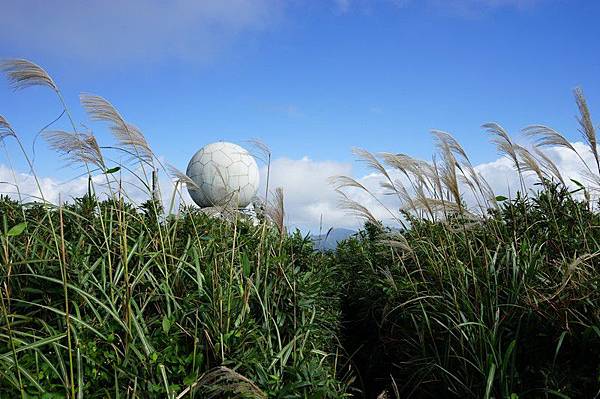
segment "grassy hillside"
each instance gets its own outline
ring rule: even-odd
[[[356,152],[383,180],[382,187],[398,202],[387,212],[394,217],[394,226],[384,226],[345,189],[368,191],[358,180],[342,176],[332,179],[345,209],[367,220],[365,228],[341,243],[335,251],[316,252],[311,239],[285,229],[283,192],[279,188],[254,216],[222,205],[211,215],[194,207],[174,208],[182,186],[195,184],[182,173],[161,163],[142,134],[102,97],[82,94],[80,101],[92,120],[107,124],[117,144],[102,147],[93,133],[79,131],[56,83],[42,68],[25,60],[13,60],[1,65],[15,90],[40,85],[53,91],[72,130],[42,132],[46,142],[69,162],[83,167],[88,178],[88,194],[69,203],[54,204],[47,200],[26,147],[6,119],[0,116],[0,140],[15,142],[26,162],[40,192],[36,198],[26,197],[15,178],[15,198],[0,196],[0,397],[63,398],[164,398],[212,397],[287,398],[393,397],[438,398],[591,398],[600,396],[600,217],[597,194],[600,183],[600,160],[595,129],[582,91],[575,92],[586,153],[581,153],[559,133],[542,125],[524,130],[535,141],[529,149],[518,144],[498,124],[484,124],[498,148],[513,164],[520,189],[513,199],[495,195],[458,142],[445,132],[433,131],[439,153],[429,162],[394,153],[371,154],[361,149]],[[563,176],[544,149],[552,145],[580,159],[586,185]],[[145,196],[144,203],[134,203],[125,188],[132,179]],[[160,188],[158,173],[170,172],[175,186]],[[164,210],[160,190],[171,198]],[[536,193],[527,184],[536,179]]]

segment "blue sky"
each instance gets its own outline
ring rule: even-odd
[[[79,92],[99,94],[113,102],[125,117],[143,130],[156,152],[183,170],[196,149],[215,140],[241,141],[259,137],[271,147],[275,158],[346,164],[352,161],[351,147],[362,147],[374,151],[402,152],[428,159],[433,149],[429,129],[436,128],[450,132],[463,144],[476,164],[494,161],[498,157],[479,125],[495,120],[515,134],[528,124],[541,123],[553,126],[573,141],[579,140],[571,89],[582,86],[593,112],[600,101],[600,2],[588,0],[336,0],[177,1],[171,2],[132,0],[121,6],[118,1],[58,1],[51,8],[42,0],[3,0],[4,25],[0,26],[0,58],[27,58],[45,67],[58,83],[77,119],[93,129],[103,142],[111,139],[102,126],[88,123],[77,102]],[[29,143],[36,132],[61,111],[54,97],[43,87],[15,93],[0,79],[0,111]],[[44,175],[63,179],[77,173],[63,167],[54,154],[38,143],[36,165]],[[354,174],[367,173],[354,165]]]

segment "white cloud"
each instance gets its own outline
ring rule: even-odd
[[[272,165],[271,189],[280,186],[284,188],[287,222],[289,226],[317,232],[322,221],[324,231],[331,227],[359,228],[363,222],[349,215],[337,207],[338,196],[328,181],[329,177],[335,175],[352,176],[352,168],[350,164],[331,161],[315,161],[306,157],[299,160],[285,159],[275,160]],[[351,190],[350,197],[368,208],[376,218],[388,223],[394,223],[390,212],[396,214],[402,204],[395,196],[386,195],[380,185],[384,177],[376,172],[360,177],[355,177],[360,183],[376,194],[375,198],[360,190]],[[492,162],[476,165],[474,169],[486,179],[496,195],[513,197],[520,188],[519,178],[510,160],[506,158],[499,158]],[[563,177],[572,189],[576,187],[569,180],[574,179],[586,184],[586,180],[582,164],[576,154],[566,148],[551,148],[545,152],[555,162]],[[595,164],[591,153],[584,143],[572,143],[590,167]],[[525,180],[528,190],[537,190],[537,179],[533,173],[527,173]],[[470,207],[476,207],[475,203],[464,189],[465,199]],[[399,174],[392,177],[404,180]]]
[[[51,177],[38,177],[38,181],[42,191],[43,197],[41,194],[33,174],[14,171],[4,165],[0,165],[0,193],[4,194],[16,199],[20,198],[25,202],[42,200],[42,198],[49,202],[56,203],[67,200],[72,196],[77,196],[85,193],[87,188],[87,178],[78,178],[62,183]]]
[[[269,185],[271,190],[281,186],[284,190],[286,216],[286,221],[288,225],[306,230],[318,231],[322,219],[323,226],[325,230],[332,226],[344,226],[353,225],[352,221],[349,221],[343,210],[338,209],[336,205],[338,197],[328,181],[329,177],[336,175],[349,175],[352,171],[351,164],[332,161],[315,161],[305,157],[301,159],[278,158],[272,162]],[[266,180],[266,170],[264,166],[261,171],[261,181],[263,188]]]
[[[301,159],[278,158],[271,163],[270,190],[280,187],[284,188],[286,223],[289,227],[318,233],[320,225],[325,232],[331,227],[359,228],[362,224],[361,220],[351,216],[337,206],[339,197],[329,182],[330,176],[341,175],[352,176],[352,164],[333,161],[318,161],[305,157]],[[378,219],[391,223],[392,221],[389,211],[396,212],[401,205],[397,198],[384,194],[384,190],[380,187],[383,177],[376,172],[355,178],[376,195],[376,199],[361,191],[352,191],[351,198],[366,206]],[[474,167],[489,183],[496,195],[513,196],[520,188],[519,180],[510,160],[502,157],[491,162],[478,165]],[[87,189],[87,176],[62,183],[52,177],[39,177],[46,200],[57,203],[59,196],[64,201],[85,193]],[[547,149],[547,153],[553,160],[568,183],[570,178],[586,183],[585,176],[582,172],[583,166],[576,154],[564,148]],[[17,198],[14,182],[14,176],[8,167],[0,164],[0,193]],[[26,197],[30,195],[39,196],[33,176],[23,173],[17,173],[16,177],[22,196]],[[124,177],[126,190],[138,205],[149,196],[140,190],[133,189],[133,179]],[[168,177],[162,176],[160,183],[164,205],[169,206],[173,190]],[[591,153],[586,145],[578,142],[573,144],[590,167],[595,164]],[[261,168],[261,187],[258,194],[264,197],[266,174],[266,166]],[[536,177],[532,175],[526,178],[527,188],[535,190]],[[94,181],[98,191],[102,192],[103,176],[95,176]],[[182,192],[183,201],[187,204],[192,203],[185,188]],[[473,208],[476,204],[470,199],[465,190],[465,199]],[[176,207],[179,202],[177,195]]]
[[[87,174],[63,181],[52,177],[37,174],[39,185],[43,194],[41,195],[34,174],[15,171],[0,163],[0,193],[15,199],[20,199],[24,202],[39,201],[45,201],[55,204],[68,202],[87,193],[88,189],[88,178]],[[117,193],[119,185],[115,179],[120,181],[122,192],[126,199],[133,203],[138,205],[145,201],[149,198],[149,194],[140,181],[129,173],[117,174],[109,179],[113,193]],[[193,203],[186,190],[180,190],[180,194],[173,195],[174,186],[169,177],[163,174],[159,179],[162,201],[165,207],[168,207],[173,199],[175,210],[181,202],[188,204]],[[108,187],[105,175],[97,174],[92,177],[93,191],[101,198],[107,198],[110,191]]]
[[[173,58],[204,61],[213,57],[239,35],[262,31],[271,27],[281,13],[281,2],[277,0],[173,0],[169,1],[155,0],[92,0],[88,1],[70,0],[60,0],[49,2],[45,0],[2,0],[2,22],[0,26],[0,35],[3,39],[4,48],[8,45],[25,53],[33,51],[54,54],[104,65],[127,61],[150,62]]]
[[[516,193],[520,188],[520,183],[512,161],[507,158],[501,158],[491,162],[478,165],[475,168],[488,182],[495,193],[506,196]],[[570,179],[574,179],[584,184],[587,184],[587,178],[583,172],[585,168],[580,159],[570,150],[560,147],[556,147],[545,150],[546,154],[550,157],[557,166],[565,181],[571,187],[575,187]],[[593,156],[586,144],[579,142],[571,143],[577,151],[581,154],[586,164],[590,166],[594,165]],[[538,181],[533,173],[529,172],[526,179],[526,184],[529,189],[537,189],[532,185]]]

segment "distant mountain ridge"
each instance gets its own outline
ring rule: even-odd
[[[324,234],[312,236],[311,238],[314,244],[314,248],[320,251],[333,250],[337,247],[338,243],[348,238],[357,233],[357,231],[349,229],[341,228],[334,228]]]

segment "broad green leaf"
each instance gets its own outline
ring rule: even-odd
[[[121,168],[122,167],[118,166],[116,167],[110,168],[105,171],[105,174],[110,174],[118,172]]]
[[[504,196],[500,195],[495,197],[496,201],[500,201],[499,202],[507,200],[508,198]]]
[[[168,333],[171,327],[171,322],[169,318],[165,315],[163,318],[162,323],[163,332]]]
[[[581,188],[585,188],[585,186],[580,182],[576,180],[571,178],[570,180],[574,183],[579,187]]]
[[[243,273],[245,277],[249,277],[250,273],[250,263],[247,255],[245,254],[243,254],[241,258],[242,267]]]
[[[484,397],[484,398],[489,399],[491,394],[493,384],[495,375],[496,368],[496,364],[492,363],[488,373],[486,387],[486,391]]]
[[[26,227],[27,227],[27,223],[25,221],[14,226],[7,232],[7,236],[11,237],[12,236],[18,236],[23,233]]]

